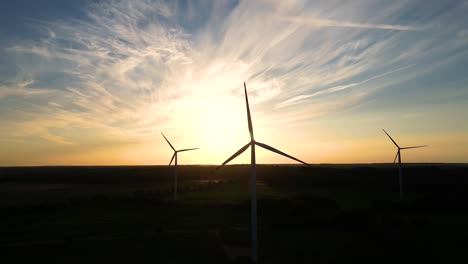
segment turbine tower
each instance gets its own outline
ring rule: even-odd
[[[399,175],[399,195],[401,201],[403,198],[403,188],[402,175],[401,156],[401,150],[408,149],[416,148],[427,147],[427,145],[414,146],[408,147],[400,147],[390,135],[383,129],[384,133],[387,135],[397,148],[397,152],[395,157],[394,160],[394,165],[398,157]]]
[[[177,153],[187,151],[199,149],[200,148],[194,148],[186,149],[176,150],[173,146],[165,136],[161,131],[161,133],[162,135],[174,152],[174,153],[170,161],[169,166],[171,165],[173,160],[175,159],[174,168],[174,188],[173,192],[174,200],[177,200],[177,166],[178,162]]]
[[[256,186],[256,166],[255,145],[266,149],[302,163],[310,167],[310,165],[302,161],[268,145],[259,142],[254,139],[254,136],[252,123],[247,93],[246,85],[244,81],[244,88],[246,104],[248,125],[251,140],[244,146],[235,153],[219,166],[215,169],[218,169],[222,167],[230,161],[235,158],[242,153],[248,148],[251,147],[251,176],[250,180],[251,194],[251,258],[253,263],[258,263],[257,235],[257,209]]]

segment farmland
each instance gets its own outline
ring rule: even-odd
[[[2,257],[17,263],[41,260],[51,263],[102,263],[248,263],[248,256],[231,254],[237,250],[241,252],[250,246],[249,227],[250,215],[248,165],[232,165],[217,171],[214,166],[179,166],[179,201],[172,201],[172,169],[166,166],[32,167],[0,168],[0,206],[2,213],[0,221],[0,245]],[[468,166],[461,164],[409,164],[404,170],[405,201],[398,201],[398,183],[396,167],[384,164],[364,164],[360,165],[314,165],[310,168],[299,166],[261,165],[257,167],[258,182],[259,263],[340,263],[349,262],[372,263],[448,263],[467,258],[464,254],[468,235],[467,176]]]

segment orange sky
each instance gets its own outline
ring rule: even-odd
[[[44,5],[31,12],[18,6],[0,19],[0,166],[49,165],[91,165],[167,164],[173,153],[159,133],[163,131],[176,148],[202,148],[179,156],[179,164],[220,164],[249,141],[243,86],[244,80],[247,84],[256,139],[309,163],[369,163],[392,162],[396,149],[383,132],[383,127],[403,146],[429,144],[428,148],[408,150],[402,153],[403,162],[468,162],[468,78],[466,74],[468,58],[468,6],[458,2],[435,1],[428,5],[410,1],[351,1],[337,5],[330,1],[241,1],[233,3],[216,0],[209,9],[197,1],[187,7],[160,1],[129,1],[76,2],[74,8]],[[258,163],[292,163],[286,158],[258,149]],[[244,154],[232,163],[249,163],[249,154]],[[13,1],[7,5],[21,5]]]

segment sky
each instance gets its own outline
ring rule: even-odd
[[[468,1],[411,0],[305,1],[216,1],[82,0],[70,1],[48,0],[16,0],[0,3],[0,166],[57,165],[163,165],[169,163],[172,151],[159,132],[164,133],[177,149],[197,147],[201,149],[179,154],[179,164],[220,164],[249,141],[243,84],[247,83],[255,139],[310,163],[369,163],[392,162],[397,150],[383,132],[384,127],[400,146],[430,145],[426,148],[402,151],[403,162],[468,162],[468,15]],[[286,158],[264,150],[257,150],[257,163],[295,163]],[[232,162],[240,164],[249,162],[250,156],[248,151]]]

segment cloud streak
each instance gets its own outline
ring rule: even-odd
[[[300,16],[302,17],[279,17],[286,21],[314,27],[340,27],[347,28],[370,29],[392,30],[405,31],[417,31],[426,29],[426,28],[411,26],[400,25],[384,24],[359,23],[353,23],[355,22],[333,20],[321,18],[312,18],[306,17]]]
[[[55,91],[51,89],[47,89],[41,88],[43,89],[28,88],[33,84],[33,80],[25,80],[23,81],[8,85],[0,85],[0,99],[11,96],[16,96],[25,97],[35,95],[40,95],[45,94],[52,93]]]
[[[332,93],[340,91],[354,87],[371,81],[380,78],[384,77],[389,75],[406,69],[415,66],[414,64],[412,65],[405,66],[388,72],[386,72],[362,81],[348,84],[344,85],[335,86],[327,89],[315,92],[310,94],[302,95],[297,96],[282,102],[276,105],[277,108],[285,107],[286,106],[308,98]]]
[[[30,35],[0,47],[0,57],[4,64],[0,66],[0,117],[5,125],[0,130],[0,137],[11,141],[38,138],[51,144],[67,146],[92,144],[96,138],[117,142],[147,142],[159,136],[159,130],[170,130],[177,137],[184,138],[183,131],[193,131],[192,137],[211,139],[218,137],[208,126],[214,122],[206,117],[216,118],[219,126],[228,126],[236,123],[222,123],[222,117],[236,119],[237,113],[242,113],[242,82],[246,80],[254,115],[262,115],[257,129],[278,124],[287,126],[306,122],[362,104],[372,95],[377,96],[379,91],[416,78],[447,61],[457,58],[466,45],[466,29],[450,21],[451,17],[460,16],[456,7],[431,7],[415,2],[398,1],[386,2],[364,1],[359,3],[326,1],[322,2],[217,1],[208,5],[201,1],[188,5],[180,5],[174,2],[156,1],[105,0],[92,3],[84,8],[84,16],[79,18],[41,19],[28,19]],[[377,79],[371,89],[353,89]],[[306,99],[328,94],[335,95],[321,97],[312,104]],[[416,8],[421,11],[412,17],[404,17]],[[435,30],[438,25],[443,25],[445,30]],[[382,78],[394,74],[393,78]]]

